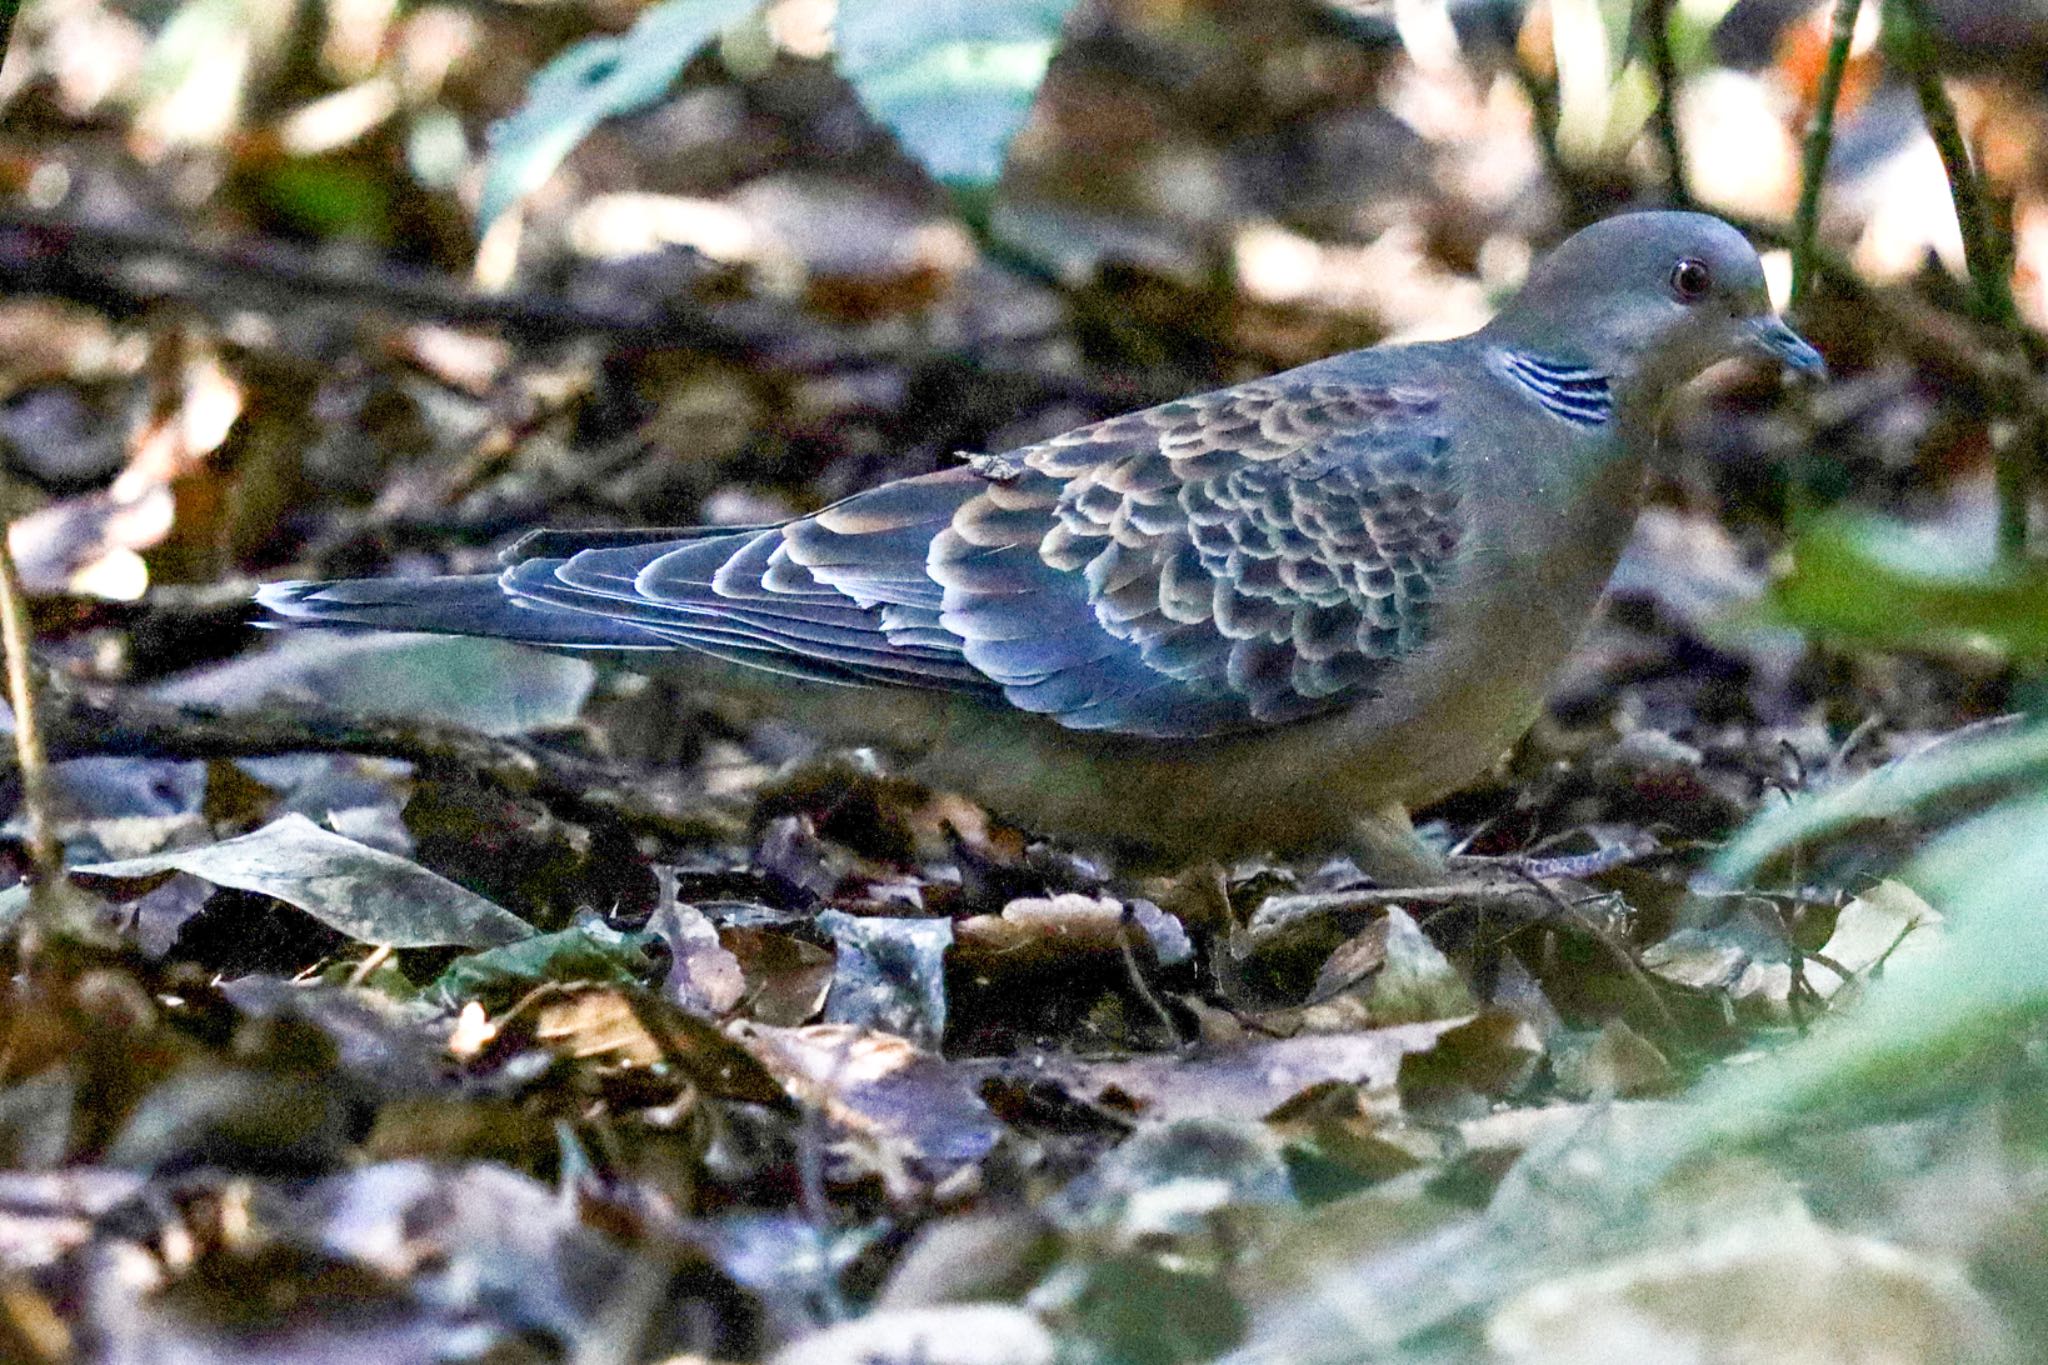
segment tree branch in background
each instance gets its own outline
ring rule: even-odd
[[[1960,230],[1976,309],[1984,320],[2004,330],[2023,356],[2032,349],[2010,287],[2011,253],[1995,221],[1986,187],[1972,161],[1954,109],[1943,85],[1923,0],[1889,0],[1886,28],[1892,54],[1913,83],[1927,128],[1943,162]],[[2030,496],[2039,471],[2048,465],[2048,418],[2029,384],[2004,393],[2008,414],[2018,419],[2019,429],[1996,450],[1999,553],[2015,558],[2026,552]]]
[[[1638,13],[1657,96],[1651,119],[1664,162],[1669,206],[1678,209],[1691,209],[1693,204],[1676,109],[1676,96],[1679,74],[1671,39],[1671,21],[1675,0],[1644,0]]]
[[[359,716],[316,704],[272,700],[252,711],[227,713],[209,707],[168,703],[130,694],[87,695],[52,679],[43,691],[41,715],[43,742],[50,757],[124,756],[183,761],[268,757],[298,753],[342,753],[401,760],[429,773],[456,774],[516,796],[530,796],[572,820],[617,822],[630,832],[670,841],[699,841],[737,834],[734,823],[715,812],[660,797],[645,772],[561,753],[523,740],[488,735],[444,722]]]
[[[33,638],[23,586],[8,544],[4,522],[0,522],[0,652],[4,652],[7,697],[14,719],[14,749],[19,770],[22,814],[28,829],[27,849],[31,861],[30,912],[24,923],[30,935],[66,932],[62,847],[56,836],[47,758],[42,739],[32,677],[31,649]],[[0,0],[0,65],[4,65],[21,0]]]
[[[1953,105],[1943,85],[1933,41],[1921,0],[1891,0],[1891,48],[1914,87],[1927,129],[1943,162],[1962,239],[1965,259],[1977,307],[1986,320],[2003,325],[2017,321],[2018,313],[2009,283],[2009,253],[2000,241],[1984,185],[1974,166]]]
[[[1805,141],[1800,192],[1795,218],[1792,255],[1791,307],[1796,310],[1806,302],[1814,281],[1820,198],[1832,146],[1834,122],[1862,0],[1837,0],[1832,15],[1829,45],[1816,97],[1816,105]]]
[[[591,334],[660,339],[673,345],[733,358],[750,357],[758,338],[726,326],[684,301],[658,299],[596,307],[541,294],[489,294],[439,273],[397,265],[335,265],[304,249],[272,241],[200,243],[178,232],[123,225],[10,206],[0,210],[0,279],[16,290],[51,293],[101,308],[130,307],[166,293],[240,307],[281,296],[296,306],[308,299],[325,300],[458,326],[499,326],[537,337]],[[140,281],[129,276],[139,267],[157,267]]]

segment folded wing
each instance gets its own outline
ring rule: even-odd
[[[490,634],[571,649],[688,650],[810,681],[942,689],[1045,714],[1069,728],[1160,738],[1199,738],[1287,723],[1344,706],[1370,692],[1389,665],[1427,640],[1435,599],[1455,565],[1462,521],[1440,394],[1425,385],[1368,383],[1327,364],[1109,420],[971,466],[891,483],[780,526],[636,534],[545,532],[515,547],[497,578],[275,585],[263,600],[283,615],[332,623]]]

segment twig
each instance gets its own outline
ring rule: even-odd
[[[8,701],[13,713],[15,746],[33,877],[29,890],[32,923],[44,930],[58,930],[62,912],[63,850],[55,835],[48,767],[32,686],[31,640],[26,596],[7,541],[5,524],[0,522],[0,644],[3,648]],[[0,0],[0,66],[4,66],[21,0]]]
[[[339,268],[302,250],[268,240],[208,245],[180,233],[73,218],[11,206],[0,210],[0,277],[15,288],[40,289],[99,306],[113,302],[138,303],[171,291],[215,306],[234,301],[245,307],[251,294],[285,292],[295,301],[318,297],[360,308],[383,308],[452,325],[498,325],[545,336],[585,333],[659,337],[669,344],[734,357],[751,355],[756,340],[683,305],[656,299],[638,306],[590,307],[548,295],[483,293],[447,275],[391,265]],[[130,266],[147,261],[170,262],[198,279],[138,281],[126,275]]]
[[[359,987],[374,974],[376,970],[394,957],[395,951],[390,944],[379,944],[352,969],[347,980],[347,985],[351,987]]]
[[[1656,103],[1652,113],[1653,128],[1664,160],[1668,199],[1672,208],[1687,209],[1692,207],[1685,157],[1677,119],[1676,92],[1679,76],[1670,36],[1671,13],[1676,0],[1644,0],[1638,14],[1656,91]]]
[[[1579,924],[1622,968],[1643,993],[1658,1014],[1661,1022],[1667,1029],[1676,1029],[1677,1021],[1669,1007],[1658,993],[1654,981],[1629,950],[1600,926],[1579,906],[1569,901],[1525,866],[1514,863],[1509,869],[1552,903],[1555,909],[1570,920]]]
[[[1791,306],[1796,309],[1805,302],[1813,284],[1820,197],[1832,146],[1834,121],[1862,0],[1837,0],[1833,11],[1827,56],[1816,95],[1816,105],[1805,141],[1800,194],[1795,219],[1792,260]]]
[[[1922,0],[1892,0],[1892,48],[1915,88],[1924,120],[1944,166],[1962,238],[1966,264],[1980,312],[1987,320],[2007,325],[2018,317],[2006,265],[2007,254],[2001,246],[1983,185],[1975,169],[1953,105],[1943,85]]]
[[[1472,860],[1490,866],[1506,866],[1518,873],[1546,880],[1558,879],[1583,880],[1621,868],[1668,860],[1682,856],[1683,850],[1656,845],[1648,848],[1611,847],[1582,854],[1544,856],[1535,853],[1512,855],[1505,858]]]
[[[21,5],[21,0],[0,0],[0,65],[4,65],[5,55],[11,48],[12,33]]]
[[[455,772],[515,795],[530,796],[575,819],[614,821],[635,833],[693,842],[732,835],[733,829],[713,811],[663,801],[650,789],[647,774],[565,754],[515,739],[495,737],[443,722],[358,716],[315,704],[270,701],[256,711],[228,713],[197,705],[176,705],[130,695],[95,698],[55,685],[46,689],[42,709],[43,738],[50,755],[59,758],[110,755],[189,761],[262,757],[293,753],[350,753],[412,762],[427,772]]]
[[[23,589],[4,532],[0,528],[0,644],[3,648],[8,701],[14,716],[14,746],[28,836],[27,846],[33,872],[29,898],[43,929],[56,929],[58,887],[63,883],[63,850],[56,836],[48,763],[34,690],[30,654],[32,636]]]
[[[1883,712],[1873,711],[1857,724],[1831,753],[1826,766],[1826,770],[1830,778],[1838,778],[1842,773],[1847,759],[1857,747],[1879,731],[1885,723],[1886,718]]]
[[[1877,286],[1859,277],[1847,259],[1817,243],[1811,251],[1811,268],[1817,284],[1824,280],[1831,296],[1864,316],[1871,329],[1884,335],[1913,362],[1936,372],[1933,377],[1945,384],[1968,383],[1988,397],[2010,402],[2010,395],[2026,391],[2029,404],[2040,406],[2039,381],[2026,362],[2037,355],[2048,355],[2048,339],[2020,326],[2021,354],[2014,355],[1998,343],[2005,338],[1986,335],[1981,321],[1938,306],[1909,285]],[[1790,249],[1797,244],[1781,225],[1724,211],[1722,215],[1756,243]]]
[[[1134,946],[1134,939],[1143,932],[1136,920],[1135,906],[1125,903],[1118,922],[1118,944],[1128,978],[1141,1000],[1164,1027],[1176,1050],[1186,1045],[1186,1041],[1171,1014],[1148,982]]]
[[[1523,921],[1552,918],[1555,906],[1551,898],[1518,882],[1493,879],[1475,880],[1405,888],[1366,888],[1343,892],[1271,896],[1259,904],[1246,927],[1247,950],[1260,950],[1304,924],[1338,914],[1381,909],[1391,905],[1424,905],[1450,909],[1502,910]],[[1575,915],[1574,922],[1584,927],[1587,920]]]

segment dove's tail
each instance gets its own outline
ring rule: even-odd
[[[367,579],[275,582],[258,589],[255,602],[279,619],[258,623],[265,626],[306,625],[347,629],[402,631],[489,637],[561,650],[669,648],[634,626],[591,612],[555,609],[506,594],[496,574],[399,579]]]

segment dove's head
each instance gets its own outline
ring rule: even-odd
[[[1807,377],[1824,375],[1822,357],[1778,317],[1772,307],[1760,259],[1741,233],[1716,217],[1692,212],[1646,212],[1614,216],[1579,231],[1536,266],[1524,288],[1486,330],[1503,343],[1590,367],[1607,376],[1622,407],[1653,415],[1675,389],[1720,361],[1746,356],[1776,363]]]

